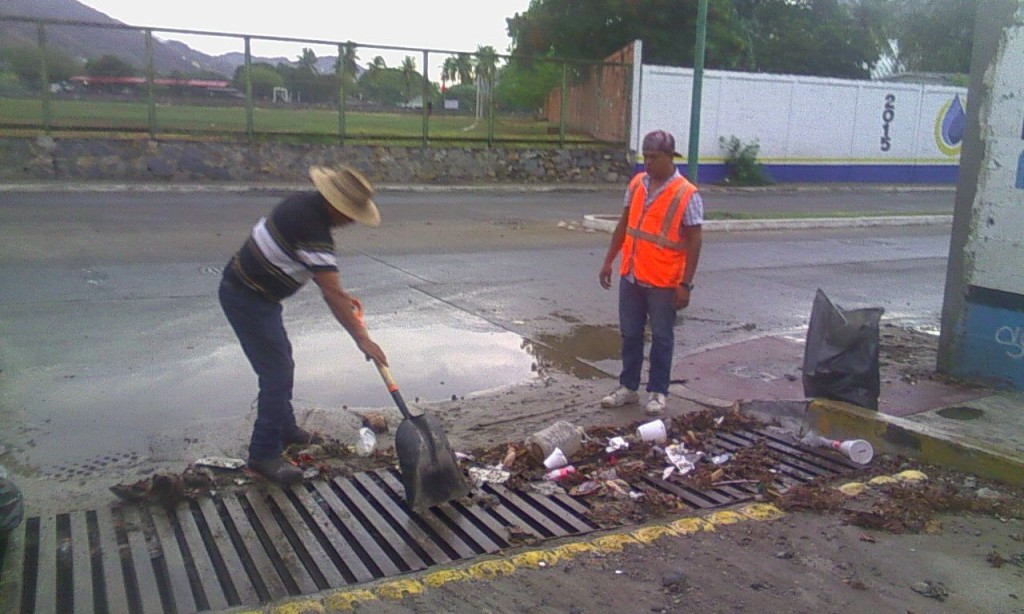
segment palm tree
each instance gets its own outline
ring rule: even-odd
[[[317,58],[312,49],[307,48],[303,48],[302,53],[297,62],[299,70],[313,74],[318,74],[317,63]]]
[[[497,64],[498,58],[495,49],[491,46],[478,46],[476,62],[474,68],[474,72],[477,79],[488,84],[492,82],[497,71]]]
[[[410,102],[413,79],[417,76],[415,59],[411,56],[405,56],[402,62],[401,71],[405,83],[406,93],[406,102]]]
[[[478,46],[474,68],[477,92],[477,118],[481,117],[483,108],[489,108],[491,101],[491,93],[494,79],[497,72],[497,54],[492,46]]]
[[[468,84],[472,82],[473,74],[473,62],[470,54],[466,53],[461,53],[457,55],[456,64],[456,69],[460,84]]]
[[[447,82],[451,81],[453,84],[458,76],[458,65],[457,60],[453,57],[449,57],[445,59],[442,67],[441,76],[443,86],[443,90],[447,90]]]
[[[342,81],[346,85],[355,83],[358,69],[357,61],[359,60],[357,53],[357,47],[351,40],[341,46],[340,54],[337,63],[336,71]]]
[[[371,70],[382,70],[387,68],[386,62],[383,57],[378,55],[372,61],[367,67]]]

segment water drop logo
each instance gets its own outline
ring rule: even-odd
[[[955,156],[959,155],[966,126],[966,113],[958,93],[953,99],[942,106],[938,114],[935,127],[935,136],[937,145],[942,152],[948,156]]]

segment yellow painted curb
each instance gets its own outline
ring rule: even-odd
[[[509,561],[505,560],[489,560],[470,566],[466,571],[468,576],[475,579],[488,579],[508,575],[514,573],[516,569],[514,565]]]
[[[737,512],[730,510],[725,510],[713,513],[707,517],[707,521],[713,525],[718,526],[736,524],[748,519],[747,517]]]
[[[426,585],[432,587],[439,587],[451,582],[459,581],[469,579],[469,576],[462,570],[454,569],[444,570],[432,573],[424,577],[422,581]]]
[[[425,588],[421,582],[416,580],[397,580],[377,586],[374,590],[377,596],[383,599],[400,599],[407,595],[412,595],[424,592]]]
[[[669,523],[669,526],[680,535],[687,535],[699,532],[715,532],[715,526],[703,518],[683,518]]]
[[[665,536],[676,536],[680,535],[669,525],[656,525],[639,529],[631,533],[631,536],[641,543],[648,544]]]
[[[899,482],[896,479],[890,476],[876,476],[868,481],[868,484],[872,486],[878,486],[896,484]]]
[[[560,560],[569,560],[573,558],[577,555],[597,551],[597,548],[589,542],[576,542],[562,545],[552,550],[558,556]]]
[[[639,542],[629,535],[625,534],[612,534],[597,539],[592,542],[601,552],[621,552],[626,544],[635,544]]]
[[[738,512],[750,519],[758,521],[768,521],[778,519],[785,516],[784,512],[774,505],[762,503],[755,503],[739,508]]]
[[[324,601],[325,605],[333,610],[344,611],[352,611],[357,605],[378,600],[378,596],[371,591],[363,589],[357,589],[348,591],[339,592],[328,595]]]
[[[270,611],[274,614],[323,614],[325,611],[323,604],[318,600],[308,600],[294,601],[288,602],[275,607]]]
[[[703,517],[682,518],[667,523],[641,527],[629,533],[609,534],[587,542],[567,543],[552,549],[524,552],[507,559],[495,559],[479,562],[462,569],[446,569],[427,574],[419,580],[408,579],[387,582],[370,589],[345,590],[326,594],[321,600],[304,600],[287,602],[270,608],[271,614],[319,614],[329,611],[352,611],[362,604],[379,600],[399,600],[407,596],[422,593],[429,587],[437,588],[453,582],[472,580],[490,580],[515,573],[518,569],[547,567],[587,553],[605,553],[622,552],[627,544],[643,546],[664,537],[677,537],[703,532],[716,532],[716,526],[730,525],[746,521],[769,521],[784,517],[785,513],[773,504],[750,504],[736,510],[722,510]],[[262,609],[248,614],[262,614]]]
[[[808,429],[832,438],[860,438],[869,441],[878,453],[900,454],[927,463],[974,474],[980,477],[991,478],[1010,485],[1024,486],[1024,456],[1018,451],[985,443],[963,436],[950,435],[913,421],[872,411],[844,402],[825,399],[814,399],[807,406]]]
[[[542,568],[559,563],[560,556],[555,552],[547,549],[547,551],[536,551],[526,552],[515,556],[509,561],[514,565],[518,567]]]

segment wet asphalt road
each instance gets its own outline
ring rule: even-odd
[[[8,449],[5,464],[41,475],[56,475],[120,459],[193,460],[181,441],[201,441],[206,454],[238,455],[249,430],[255,381],[215,301],[219,270],[254,222],[280,198],[277,193],[4,193],[0,196],[0,440]],[[582,354],[578,347],[558,344],[582,324],[612,330],[617,320],[614,294],[600,289],[596,277],[609,235],[553,230],[556,221],[616,211],[622,198],[617,190],[595,192],[497,193],[382,192],[377,199],[393,232],[346,230],[339,240],[342,273],[347,287],[368,305],[368,326],[386,351],[407,397],[435,401],[533,378],[530,340],[542,339],[557,352]],[[758,334],[797,330],[805,324],[815,290],[820,287],[843,307],[884,306],[888,317],[936,326],[939,318],[949,236],[948,226],[707,234],[693,305],[685,314],[678,354]],[[390,399],[374,372],[331,318],[314,288],[306,288],[285,305],[297,365],[296,409],[390,406]],[[864,211],[867,204],[894,213],[951,213],[953,193],[948,190],[901,193],[708,194],[709,209]],[[586,362],[610,374],[617,370],[616,348],[595,333]]]

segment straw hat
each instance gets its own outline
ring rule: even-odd
[[[309,169],[309,175],[317,189],[332,206],[344,215],[369,226],[379,226],[381,222],[379,210],[371,199],[374,189],[368,179],[357,170],[344,166],[333,168],[314,166]]]

